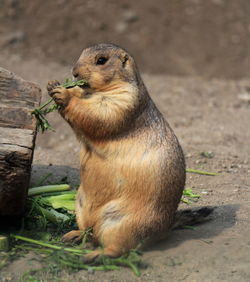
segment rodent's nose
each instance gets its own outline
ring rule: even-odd
[[[77,78],[79,74],[77,73],[73,73],[73,75],[76,79]]]

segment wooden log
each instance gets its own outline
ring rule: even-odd
[[[41,96],[41,91],[39,87],[33,83],[24,80],[7,70],[0,68],[0,216],[21,216],[24,210],[24,206],[30,179],[31,168],[34,146],[36,135],[36,120],[31,114],[32,110],[39,105]]]

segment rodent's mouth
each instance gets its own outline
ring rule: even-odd
[[[84,85],[80,86],[80,87],[84,89],[91,88],[89,83],[87,81]]]
[[[78,86],[83,89],[87,89],[91,88],[89,82],[85,79],[79,77],[79,78],[73,80],[75,81],[79,81],[83,80],[84,82],[84,84]]]

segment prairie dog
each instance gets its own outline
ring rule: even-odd
[[[154,237],[160,232],[168,231],[172,223],[185,185],[185,162],[182,150],[174,133],[151,99],[143,82],[133,57],[120,47],[110,44],[98,44],[84,50],[73,68],[72,73],[76,80],[85,79],[88,83],[87,87],[82,88],[76,87],[68,89],[61,87],[57,81],[50,81],[47,88],[49,93],[61,107],[60,114],[71,126],[82,146],[80,157],[80,172],[81,184],[77,193],[76,213],[79,230],[71,231],[64,236],[64,241],[80,239],[83,231],[92,226],[93,230],[93,238],[95,242],[104,246],[103,250],[95,250],[87,255],[87,259],[92,260],[102,254],[112,257],[116,257],[128,250],[135,247],[145,238]]]

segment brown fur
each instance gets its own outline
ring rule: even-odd
[[[113,257],[118,256],[129,249],[134,248],[146,237],[153,237],[159,232],[165,232],[172,223],[185,183],[185,163],[182,151],[177,139],[172,130],[152,101],[143,83],[133,58],[124,50],[111,44],[100,44],[84,50],[72,71],[77,80],[86,79],[89,84],[86,88],[75,87],[70,89],[59,87],[55,81],[49,82],[48,87],[49,93],[61,107],[60,114],[68,121],[82,145],[80,157],[81,163],[81,185],[78,191],[76,213],[79,230],[70,232],[64,236],[64,240],[78,239],[82,231],[89,227],[93,227],[93,236],[95,241],[104,246],[103,251],[94,251],[88,255],[88,259],[93,259],[102,253]],[[109,59],[102,65],[96,63],[101,56]]]

